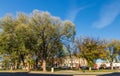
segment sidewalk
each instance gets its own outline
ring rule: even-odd
[[[7,70],[9,71],[0,71],[0,73],[21,73],[34,74],[38,74],[42,75],[40,74],[53,76],[56,75],[61,75],[59,76],[65,75],[70,76],[68,75],[73,76],[97,76],[101,75],[110,76],[120,76],[120,71],[110,72],[82,72],[70,70],[64,70],[52,72],[48,71],[50,72],[36,71],[32,71],[28,72],[26,71],[22,71],[16,70],[18,71],[13,71]],[[108,75],[105,75],[106,74]]]
[[[67,75],[80,76],[95,76],[103,74],[109,74],[114,72],[81,72],[69,70],[65,70],[63,71],[58,71],[51,73],[53,72],[48,72],[36,71],[32,71],[28,73],[36,73],[40,74],[38,73],[45,74],[60,74],[58,75],[63,74]]]

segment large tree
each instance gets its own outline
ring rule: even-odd
[[[30,22],[30,26],[32,30],[33,28],[33,32],[35,32],[37,39],[37,50],[38,48],[37,53],[39,58],[40,57],[43,63],[42,62],[43,67],[42,65],[44,71],[46,71],[46,63],[47,59],[51,58],[55,58],[55,57],[59,56],[60,52],[63,51],[62,47],[65,42],[69,40],[70,42],[73,38],[74,39],[75,32],[75,28],[73,24],[74,23],[72,23],[69,21],[63,21],[58,18],[52,16],[47,12],[34,11],[31,17]]]
[[[108,46],[107,47],[110,52],[110,55],[107,55],[108,58],[111,64],[111,70],[113,70],[113,62],[114,60],[118,61],[117,58],[118,55],[119,57],[120,53],[120,41],[118,40],[110,40],[112,41],[108,42]]]
[[[101,58],[102,58],[106,57],[106,53],[107,53],[105,49],[106,49],[106,44],[104,40],[101,40],[89,37],[82,37],[84,38],[81,37],[76,40],[76,45],[79,51],[77,55],[79,56],[77,57],[81,57],[87,60],[88,65],[89,69],[92,67],[96,60],[96,59]]]
[[[28,63],[28,67],[30,67],[30,64],[31,60],[35,59],[37,65],[37,63],[40,59],[43,63],[42,62],[43,71],[46,71],[46,67],[47,67],[46,61],[62,56],[63,56],[63,48],[62,50],[64,43],[65,45],[67,41],[72,41],[74,38],[75,32],[75,28],[73,23],[69,21],[63,21],[56,17],[52,16],[47,12],[43,12],[36,10],[35,10],[29,15],[27,15],[23,13],[19,13],[16,17],[11,16],[7,16],[2,19],[0,23],[0,25],[2,28],[1,36],[0,38],[1,42],[0,44],[1,48],[1,52],[8,55],[9,57],[10,55],[12,60],[16,60],[20,62],[21,62],[21,60],[24,65],[26,59]],[[29,58],[31,58],[30,62],[29,59]]]
[[[1,50],[0,50],[3,55],[8,55],[6,56],[10,58],[9,61],[11,61],[12,66],[14,64],[15,64],[16,61],[18,57],[16,54],[18,53],[14,52],[17,50],[15,36],[15,29],[14,29],[16,25],[15,22],[15,21],[12,16],[8,15],[2,19],[0,25],[1,26],[3,31],[2,30],[0,37],[1,35],[0,39],[0,43],[1,41],[0,46],[1,46]]]

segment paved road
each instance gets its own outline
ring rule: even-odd
[[[50,73],[51,74],[46,73],[48,74],[42,73],[34,73],[20,72],[13,73],[11,72],[0,72],[0,76],[120,76],[120,72],[117,72],[105,74],[87,74],[89,73],[85,74],[52,74]]]
[[[0,76],[72,76],[74,75],[70,75],[66,74],[68,75],[60,74],[38,74],[32,73],[22,72],[12,73],[2,72],[1,71]]]
[[[120,72],[113,72],[115,73],[103,74],[97,76],[120,76]]]

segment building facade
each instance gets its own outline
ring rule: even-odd
[[[85,66],[87,66],[87,62],[86,59],[82,58],[80,58],[73,56],[69,57],[71,56],[66,56],[63,60],[62,66],[67,67],[79,68]]]

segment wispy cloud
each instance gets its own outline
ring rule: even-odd
[[[118,15],[120,15],[120,0],[113,0],[115,1],[107,5],[104,5],[101,9],[100,13],[100,17],[99,20],[93,23],[93,27],[98,28],[103,28],[109,25],[115,20]]]
[[[67,18],[65,18],[71,21],[74,22],[75,19],[78,14],[81,10],[85,9],[85,7],[80,7],[82,8],[74,8],[70,9],[68,15],[67,13]]]

